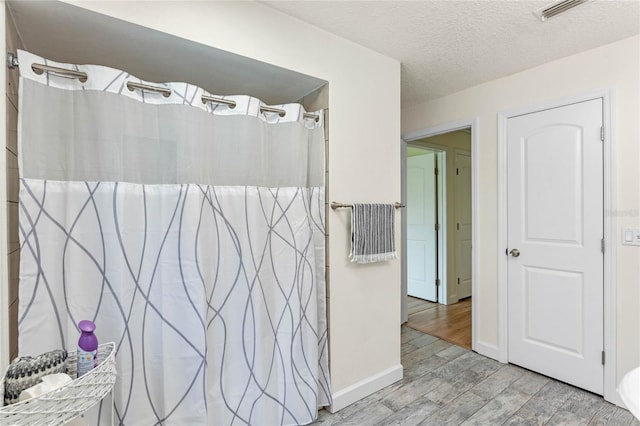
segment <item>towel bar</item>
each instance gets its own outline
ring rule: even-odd
[[[343,208],[352,208],[354,204],[348,204],[336,202],[331,202],[330,206],[331,206],[332,209]],[[406,205],[398,202],[394,203],[396,209],[398,208],[402,208],[406,207]]]

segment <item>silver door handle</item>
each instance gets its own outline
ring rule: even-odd
[[[509,253],[512,257],[516,257],[516,258],[520,256],[520,251],[517,249],[512,249]]]

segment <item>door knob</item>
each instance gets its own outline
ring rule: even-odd
[[[517,249],[512,249],[509,253],[512,257],[516,257],[516,258],[520,256],[520,251]]]

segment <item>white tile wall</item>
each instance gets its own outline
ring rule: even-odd
[[[7,192],[7,227],[8,249],[9,315],[9,331],[10,335],[9,342],[9,351],[11,360],[17,356],[18,350],[17,340],[18,334],[17,322],[18,316],[19,239],[18,234],[18,192],[19,186],[17,152],[18,99],[18,90],[19,74],[17,69],[7,69],[6,93],[7,99],[7,121],[6,148],[7,174],[6,178]],[[16,53],[17,49],[22,49],[23,47],[9,13],[6,13],[6,28],[7,52]]]

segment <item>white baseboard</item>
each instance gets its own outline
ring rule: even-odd
[[[332,414],[359,400],[385,387],[390,385],[403,378],[403,366],[399,364],[375,375],[371,376],[337,392],[332,395],[332,404],[328,409]]]
[[[477,353],[492,359],[500,361],[499,352],[499,348],[495,345],[488,344],[484,342],[478,341],[474,349]]]

